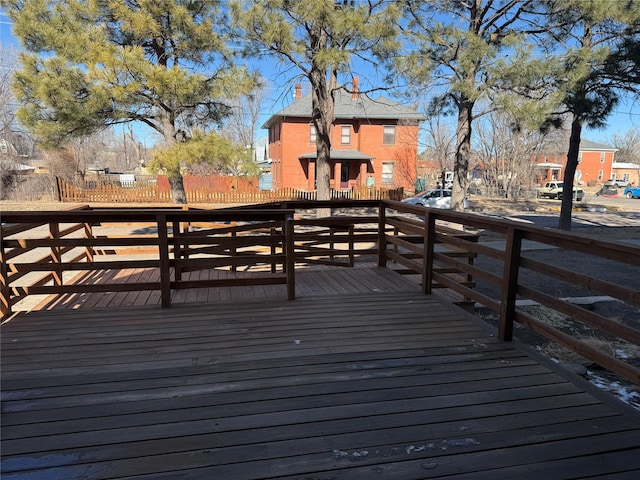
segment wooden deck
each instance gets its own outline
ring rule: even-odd
[[[390,269],[378,268],[363,262],[356,268],[343,268],[315,266],[308,268],[296,268],[296,297],[300,297],[391,292],[420,291],[419,280],[416,275],[401,277]],[[87,309],[110,307],[124,307],[148,305],[161,305],[160,291],[124,292],[103,292],[77,293],[47,296],[33,310]],[[216,288],[183,289],[172,292],[172,303],[219,302],[274,299],[278,300],[287,298],[286,285],[251,285]],[[125,269],[96,271],[76,279],[77,283],[96,284],[113,282],[124,283],[159,281],[159,273],[157,269]],[[184,273],[184,280],[206,280],[236,278],[244,278],[261,272],[247,271],[233,272],[229,270],[212,269]],[[33,308],[22,308],[22,310],[30,310]]]
[[[499,479],[637,478],[640,467],[640,415],[566,374],[514,343],[500,342],[480,321],[418,292],[416,286],[388,269],[370,273],[367,285],[356,269],[315,273],[312,291],[305,291],[303,273],[297,275],[298,300],[290,301],[270,295],[234,298],[211,303],[177,303],[166,309],[129,300],[101,305],[69,301],[64,309],[19,313],[2,327],[2,479],[302,479],[415,479],[428,478]]]

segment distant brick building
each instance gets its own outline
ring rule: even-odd
[[[576,172],[576,181],[583,184],[594,183],[603,183],[612,178],[614,171],[614,157],[617,149],[606,145],[582,139],[580,145],[578,162],[579,162]],[[567,161],[566,155],[555,155],[553,156],[541,156],[536,159],[537,165],[537,176],[536,181],[541,184],[547,181],[558,180],[564,180],[564,173]]]
[[[335,94],[335,108],[331,139],[331,188],[338,190],[364,186],[413,188],[416,177],[416,163],[419,122],[425,118],[415,111],[383,97],[373,99],[357,91],[357,81],[354,91],[337,90]],[[312,105],[311,94],[303,95],[299,83],[295,91],[295,102],[270,117],[263,127],[269,130],[269,154],[272,161],[272,178],[273,188],[291,187],[311,191],[315,190],[316,132],[311,120]]]

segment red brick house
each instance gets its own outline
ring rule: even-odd
[[[611,178],[614,171],[613,167],[614,163],[614,156],[617,149],[612,147],[587,140],[582,139],[580,143],[579,157],[578,159],[579,163],[576,172],[576,181],[581,184],[596,183],[603,183]],[[537,175],[536,182],[541,184],[547,181],[556,180],[564,180],[564,172],[567,160],[566,155],[541,156],[536,159]]]
[[[331,187],[336,190],[370,186],[391,188],[398,187],[413,188],[416,176],[416,163],[419,122],[425,118],[415,111],[383,97],[373,99],[357,91],[357,81],[355,91],[339,90],[335,92],[335,109],[331,143]],[[295,91],[295,99],[293,103],[270,117],[263,127],[269,130],[269,153],[271,158],[273,188],[291,187],[309,191],[315,190],[315,163],[317,156],[315,142],[316,133],[311,121],[312,102],[310,94],[302,96],[302,87],[298,84]]]

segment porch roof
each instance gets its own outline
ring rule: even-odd
[[[545,162],[541,163],[536,163],[535,166],[537,168],[556,169],[560,169],[564,166],[561,164]]]
[[[364,153],[358,150],[346,149],[330,149],[330,159],[335,160],[354,160],[358,161],[365,160],[370,160],[376,157],[372,156]],[[301,155],[299,158],[304,159],[315,160],[317,157],[317,152],[316,151]]]

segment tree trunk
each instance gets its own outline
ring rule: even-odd
[[[564,175],[564,179],[562,200],[561,209],[558,226],[559,229],[569,231],[571,230],[573,197],[573,181],[578,164],[578,160],[582,125],[582,121],[574,115],[572,120],[568,154],[567,155],[567,162]]]
[[[171,188],[171,193],[174,204],[187,204],[186,191],[185,193],[183,177],[180,175],[177,176],[168,176],[168,180]]]
[[[171,171],[167,171],[167,174],[170,185],[173,202],[177,204],[186,204],[187,201],[183,178],[180,172],[180,166],[178,162]],[[169,113],[167,111],[162,119],[164,142],[166,147],[171,148],[176,142],[176,131],[173,119],[171,118]]]
[[[453,210],[460,211],[464,211],[464,202],[468,182],[467,177],[469,166],[469,160],[471,144],[471,137],[472,129],[471,125],[474,102],[464,97],[460,99],[458,114],[457,137],[452,195],[451,206]]]
[[[316,145],[317,149],[316,168],[316,187],[318,200],[330,200],[331,196],[330,187],[331,165],[330,167],[331,135],[334,113],[334,90],[336,80],[333,72],[321,63],[323,59],[317,60],[314,55],[308,77],[311,83],[312,97],[312,120],[316,130]],[[325,29],[316,20],[312,25],[311,37],[312,41],[311,49],[315,52],[323,52],[327,47],[328,37]],[[331,73],[331,81],[327,77],[327,73]]]

